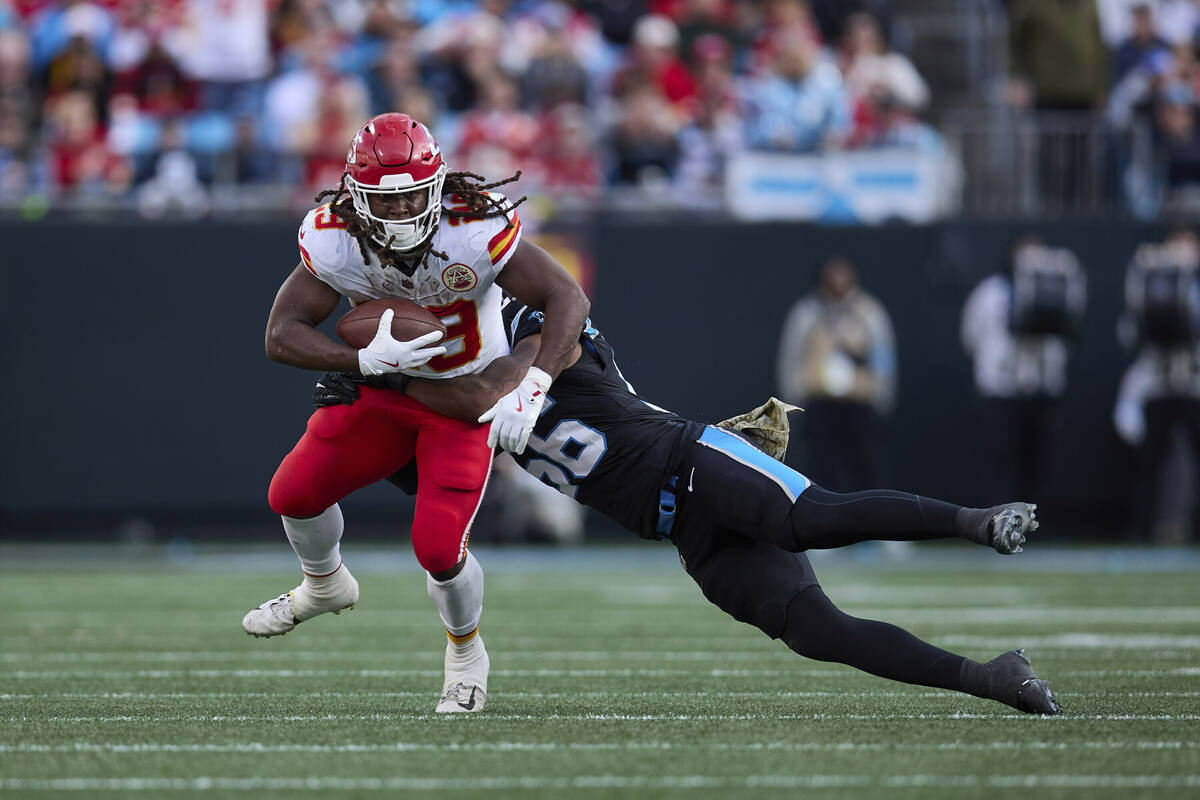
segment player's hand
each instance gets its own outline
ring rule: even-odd
[[[492,421],[488,439],[488,447],[499,446],[515,454],[523,452],[540,413],[552,381],[547,373],[537,367],[530,367],[526,375],[517,388],[503,397],[490,409],[479,418],[478,422]]]
[[[318,408],[342,404],[351,405],[358,399],[360,394],[358,384],[353,375],[340,372],[324,372],[314,387],[313,399],[314,405]]]
[[[445,347],[440,346],[430,347],[445,335],[440,331],[434,331],[409,341],[397,341],[391,334],[391,325],[394,314],[393,309],[387,309],[382,314],[376,335],[368,346],[358,351],[360,370],[364,376],[380,375],[420,367],[433,358],[447,353]]]

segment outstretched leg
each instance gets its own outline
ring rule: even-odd
[[[1039,527],[1035,512],[1036,505],[1018,502],[982,509],[964,507],[914,494],[891,490],[870,490],[843,494],[833,492],[811,484],[797,499],[789,513],[789,525],[797,549],[826,549],[840,547],[867,540],[888,540],[909,541],[953,537],[959,537],[991,547],[1004,554],[1019,552],[1027,534]]]
[[[770,637],[781,639],[796,653],[813,659],[841,663],[891,680],[958,691],[1000,701],[1026,712],[1056,714],[1061,711],[1044,681],[1039,680],[1020,651],[1012,651],[983,664],[933,646],[895,625],[852,617],[839,610],[821,590],[808,558],[694,518],[673,536],[685,568],[709,601],[738,620],[757,627]]]
[[[1010,651],[986,663],[980,663],[929,644],[903,629],[887,623],[853,617],[838,609],[817,585],[796,594],[787,607],[787,619],[781,639],[796,653],[812,659],[846,664],[878,676],[906,683],[958,691],[1001,702],[1027,713],[1060,714],[1061,709],[1045,681],[1038,679],[1022,651]]]
[[[959,536],[1006,554],[1018,552],[1027,535],[1038,527],[1032,504],[1011,503],[986,509],[968,508],[922,496],[891,490],[870,490],[844,494],[828,491],[724,429],[709,426],[699,440],[689,445],[677,475],[681,517],[706,518],[716,525],[793,552],[840,547],[868,540],[908,541]]]

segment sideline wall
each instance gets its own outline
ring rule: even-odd
[[[61,520],[180,519],[270,522],[264,494],[273,469],[302,432],[315,376],[266,361],[262,331],[276,288],[296,263],[293,224],[207,223],[0,223],[5,280],[0,297],[0,367],[4,374],[0,533]],[[1013,233],[1031,230],[1077,253],[1089,273],[1089,310],[1052,454],[1051,485],[1041,507],[1064,530],[1104,535],[1119,531],[1130,459],[1111,431],[1111,410],[1119,377],[1129,359],[1114,340],[1125,263],[1139,242],[1162,236],[1163,230],[1123,223],[1051,224],[949,224],[931,227],[833,228],[778,224],[746,225],[684,220],[645,222],[599,220],[592,231],[596,266],[592,321],[611,339],[627,378],[650,400],[686,414],[714,421],[751,408],[772,393],[777,334],[790,303],[811,286],[817,269],[829,254],[845,254],[858,265],[865,284],[892,312],[899,348],[899,398],[890,438],[892,483],[901,488],[973,503],[999,502],[992,492],[986,421],[977,416],[968,367],[957,337],[960,306],[974,282],[996,268]],[[349,501],[364,517],[394,515],[394,493],[375,487]],[[804,466],[820,482],[820,465]]]

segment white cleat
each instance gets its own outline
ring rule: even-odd
[[[358,583],[344,565],[330,575],[318,578],[306,575],[299,586],[287,593],[265,602],[245,615],[241,624],[247,634],[262,638],[287,634],[301,622],[327,612],[338,614],[343,610],[352,609],[359,598]]]
[[[445,679],[442,696],[434,710],[438,713],[470,713],[482,711],[485,705],[487,696],[487,684],[490,662],[481,637],[477,635],[466,644],[457,646],[453,641],[448,642],[445,659]]]

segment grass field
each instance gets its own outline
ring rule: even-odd
[[[440,686],[443,637],[415,564],[395,553],[349,555],[363,588],[357,610],[311,621],[286,637],[257,641],[240,632],[243,611],[294,583],[287,558],[208,553],[174,566],[162,561],[28,559],[11,546],[0,554],[0,795],[15,797],[349,797],[375,795],[558,797],[638,796],[704,798],[740,796],[925,797],[1200,797],[1200,573],[1195,552],[1143,572],[1134,559],[1030,552],[1014,560],[958,548],[922,548],[910,562],[816,559],[823,585],[834,600],[853,613],[894,621],[943,646],[983,659],[1023,645],[1068,710],[1064,718],[1033,718],[983,700],[886,682],[839,666],[806,661],[707,604],[664,546],[525,554],[479,552],[489,577],[483,630],[494,665],[486,713],[440,717],[431,712]]]

